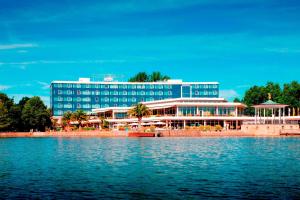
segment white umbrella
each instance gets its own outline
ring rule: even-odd
[[[161,122],[155,122],[156,125],[165,125],[167,123]]]
[[[139,124],[137,123],[132,123],[128,125],[134,126],[137,126]]]

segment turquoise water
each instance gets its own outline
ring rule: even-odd
[[[185,198],[192,199],[220,198],[235,199],[300,199],[300,138],[145,138],[141,139],[91,138],[16,138],[14,139],[0,139],[0,198],[30,198],[49,199],[108,198],[145,199],[181,199]]]

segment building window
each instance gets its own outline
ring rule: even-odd
[[[72,101],[72,97],[67,97],[67,101]]]
[[[195,91],[195,95],[199,95],[199,91]]]
[[[81,95],[81,91],[79,90],[77,90],[77,95]]]
[[[58,90],[58,94],[62,94],[62,90]]]

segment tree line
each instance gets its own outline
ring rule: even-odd
[[[152,74],[148,74],[145,72],[140,72],[138,73],[134,76],[129,79],[128,82],[152,82],[165,81],[170,79],[170,77],[166,75],[163,75],[159,72],[153,72]]]
[[[28,131],[32,130],[45,131],[45,129],[51,127],[51,114],[50,110],[46,106],[40,98],[36,96],[31,98],[27,97],[23,97],[18,103],[14,103],[14,100],[10,98],[4,93],[0,93],[0,131]]]
[[[266,102],[268,99],[268,94],[270,93],[272,97],[272,100],[278,103],[285,104],[289,105],[290,110],[291,110],[293,115],[298,115],[300,114],[299,110],[300,106],[300,85],[297,81],[293,81],[289,83],[285,83],[282,88],[279,83],[269,82],[266,85],[262,86],[253,86],[247,90],[246,91],[244,96],[242,99],[236,98],[235,97],[234,102],[241,102],[247,105],[247,107],[245,110],[245,114],[248,115],[254,115],[254,110],[251,106]],[[287,109],[286,112],[288,112]]]

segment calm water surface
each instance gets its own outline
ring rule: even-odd
[[[28,198],[51,199],[108,198],[145,199],[205,199],[209,198],[246,199],[300,199],[300,138],[170,138],[118,139],[88,138],[16,138],[14,139],[0,139],[0,198]]]

